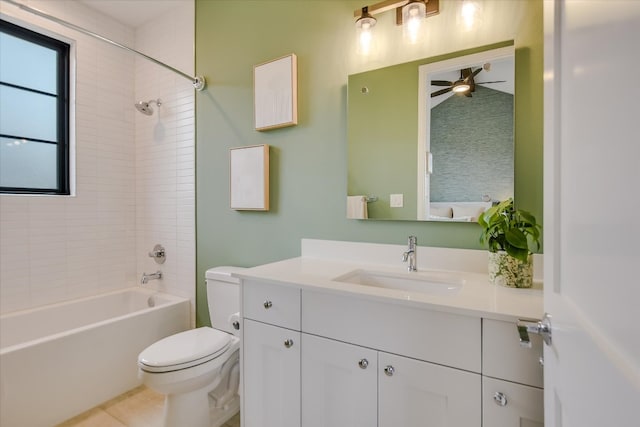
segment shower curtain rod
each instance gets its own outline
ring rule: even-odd
[[[28,6],[13,0],[2,0],[26,11],[52,21],[100,40],[143,57],[148,60],[154,63],[172,71],[177,74],[191,81],[194,88],[198,91],[202,91],[206,85],[205,77],[197,75],[194,77],[160,61],[141,52],[119,43],[101,35],[74,24],[51,15],[38,9]]]

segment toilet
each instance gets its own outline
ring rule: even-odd
[[[138,357],[138,374],[143,383],[152,390],[165,395],[164,412],[164,427],[219,427],[239,411],[240,401],[238,393],[240,372],[239,361],[239,325],[238,321],[239,301],[239,281],[230,274],[243,269],[237,267],[216,267],[206,271],[207,299],[212,327],[202,327],[182,332],[159,340],[142,351]]]

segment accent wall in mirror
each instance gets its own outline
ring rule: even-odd
[[[376,219],[475,222],[479,213],[494,202],[514,195],[514,50],[513,41],[509,41],[351,75],[348,84],[348,189],[348,218],[358,218],[363,209],[354,209],[351,203],[364,204],[365,218]]]

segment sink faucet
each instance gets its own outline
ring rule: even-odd
[[[141,284],[146,284],[151,280],[162,279],[162,272],[158,270],[156,273],[146,274],[148,273],[143,273],[141,280]]]
[[[409,262],[408,267],[407,266],[409,272],[413,272],[417,271],[416,253],[417,249],[417,236],[408,236],[408,250],[403,253],[402,262]]]

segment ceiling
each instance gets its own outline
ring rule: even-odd
[[[79,0],[89,7],[113,18],[119,22],[124,24],[132,28],[137,28],[149,21],[180,5],[194,0]]]

